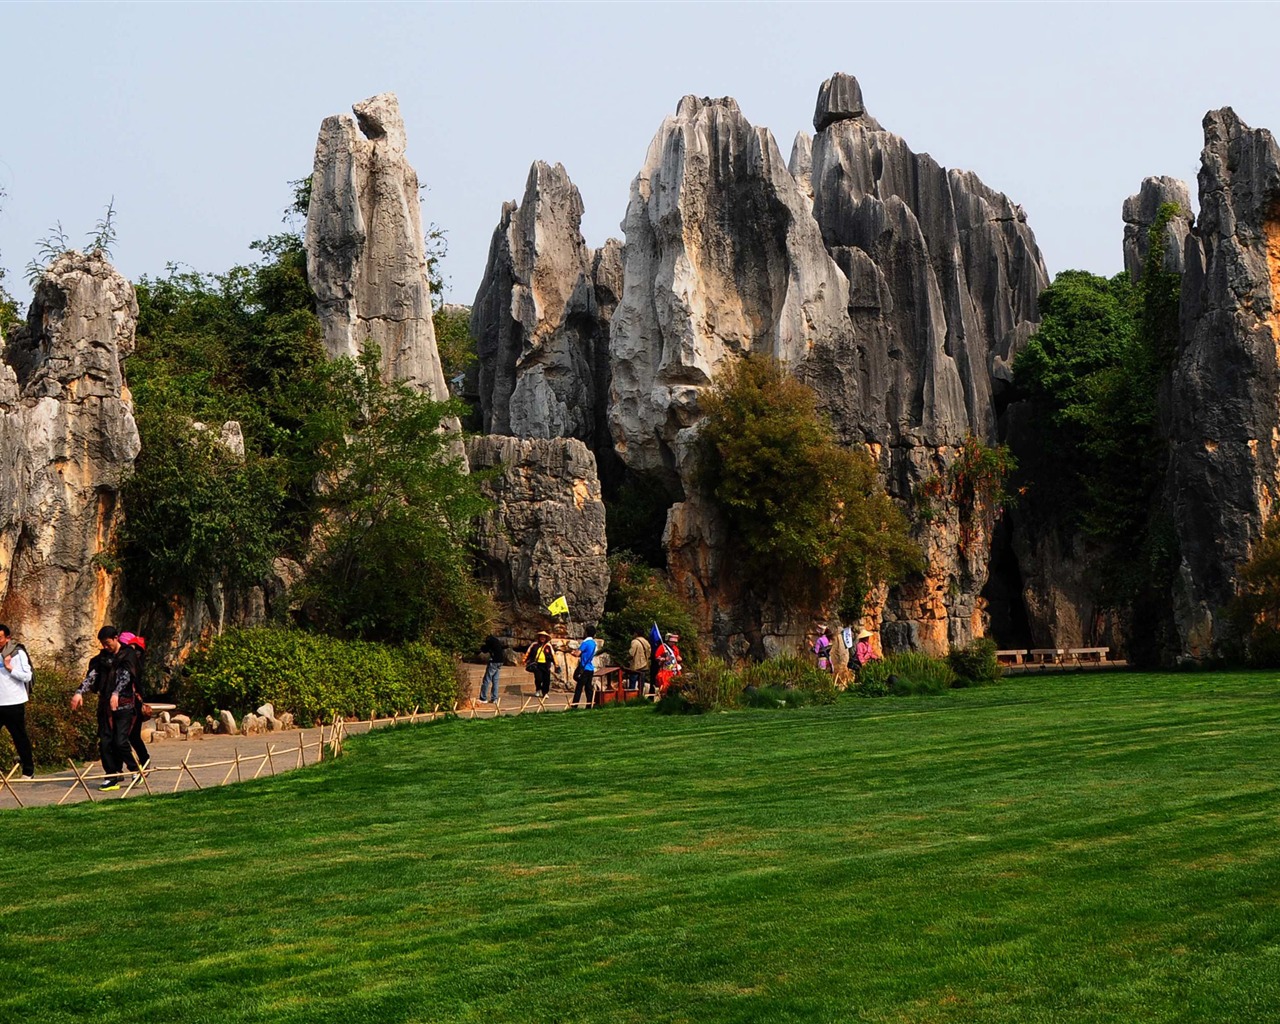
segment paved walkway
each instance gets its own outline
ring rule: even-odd
[[[152,793],[190,791],[283,772],[332,758],[332,730],[327,726],[248,736],[210,734],[197,741],[163,740],[150,743],[151,767],[142,781],[123,781],[119,790],[101,793],[95,788],[104,779],[100,763],[95,761],[79,768],[83,784],[70,769],[37,776],[34,782],[23,782],[14,771],[7,785],[0,784],[0,809],[47,805],[129,798]],[[497,705],[468,700],[460,703],[457,713],[463,717],[480,718],[559,711],[567,709],[572,693],[553,688],[545,702],[534,696],[532,676],[519,666],[503,668],[500,678],[500,693]],[[430,721],[430,713],[343,724],[346,736],[368,732],[372,728],[411,721]],[[467,665],[473,693],[478,693],[484,665]]]

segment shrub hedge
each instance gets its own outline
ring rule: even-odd
[[[1004,672],[996,657],[997,645],[993,639],[981,636],[963,647],[952,649],[948,656],[948,663],[957,676],[956,686],[981,685],[996,681]]]
[[[57,769],[66,767],[67,759],[88,760],[98,758],[98,749],[95,698],[91,695],[79,711],[72,712],[69,705],[70,694],[78,687],[79,679],[60,671],[36,667],[31,696],[26,709],[27,732],[32,742],[33,755],[37,768]],[[8,771],[18,759],[7,730],[0,732],[0,771]]]
[[[814,704],[833,704],[837,694],[832,676],[798,657],[786,655],[759,663],[733,667],[716,657],[705,657],[695,665],[687,667],[676,685],[658,705],[658,711],[668,713],[701,712],[736,707],[791,708]]]
[[[889,655],[882,659],[868,663],[859,673],[854,692],[867,697],[894,695],[938,694],[955,685],[958,676],[946,661],[918,652],[904,652]]]
[[[301,725],[340,715],[364,718],[373,715],[450,706],[458,696],[458,682],[452,657],[424,642],[395,647],[376,643],[334,638],[293,629],[262,627],[227,631],[194,654],[187,665],[182,686],[183,699],[201,713],[223,708],[241,714],[269,702],[282,711],[290,711]]]

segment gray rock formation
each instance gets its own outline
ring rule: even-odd
[[[337,114],[322,121],[316,148],[306,236],[308,278],[316,296],[329,356],[357,356],[368,339],[380,345],[384,378],[408,380],[440,400],[448,396],[435,341],[421,221],[418,177],[405,158],[406,134],[395,94],[384,93],[354,105],[355,118]]]
[[[603,610],[609,579],[606,551],[605,516],[594,456],[578,439],[521,439],[513,437],[488,436],[469,439],[466,452],[473,470],[501,469],[481,486],[496,507],[482,522],[477,537],[483,576],[492,585],[499,610],[499,627],[509,628],[518,636],[531,636],[551,620],[546,607],[559,596],[565,596],[570,610],[570,635],[579,635],[583,626],[596,623]]]
[[[139,439],[121,363],[132,352],[138,309],[132,286],[99,254],[68,252],[55,259],[36,286],[27,321],[9,337],[0,376],[0,611],[37,658],[75,659],[95,649],[95,637],[117,598],[117,577],[107,572],[99,558],[108,551],[119,523],[119,487],[139,451]]]
[[[733,100],[686,97],[660,127],[633,186],[625,221],[624,292],[611,324],[612,372],[609,414],[616,449],[631,469],[678,477],[700,415],[698,396],[725,362],[749,352],[764,352],[795,367],[814,350],[848,335],[847,280],[826,252],[806,197],[785,166],[770,132],[750,125]]]
[[[969,173],[946,170],[882,128],[866,111],[856,80],[839,75],[822,85],[815,114],[816,138],[798,137],[787,172],[768,131],[750,126],[732,100],[685,99],[656,135],[632,192],[626,219],[624,297],[613,318],[610,419],[618,451],[633,470],[667,474],[691,496],[668,517],[666,540],[673,572],[725,649],[767,649],[794,641],[815,609],[773,609],[732,588],[722,571],[722,531],[689,486],[688,451],[700,418],[699,394],[722,366],[748,352],[768,352],[814,388],[845,443],[866,445],[879,461],[890,492],[906,502],[917,484],[944,474],[968,433],[996,442],[999,394],[1011,377],[1008,364],[1034,328],[1038,294],[1048,277],[1022,210]],[[920,539],[930,557],[930,573],[922,583],[898,589],[868,615],[883,624],[886,644],[941,650],[984,630],[981,592],[989,554],[988,526],[962,540],[956,509],[943,509]]]
[[[601,384],[607,385],[607,321],[602,325],[597,300],[596,257],[585,244],[580,229],[583,207],[580,195],[560,163],[552,166],[539,161],[532,165],[521,204],[505,203],[491,243],[487,266],[472,309],[472,328],[480,359],[480,397],[485,432],[523,437],[576,437],[594,447],[600,440]],[[600,272],[607,278],[611,271],[608,254]],[[618,282],[605,280],[605,292]]]
[[[999,395],[1011,379],[1011,361],[1035,328],[1038,295],[1049,279],[1023,210],[970,173],[945,169],[878,125],[861,103],[861,91],[849,76],[837,75],[820,90],[812,155],[813,210],[828,249],[848,278],[852,334],[821,356],[831,371],[807,377],[848,440],[865,440],[878,452],[890,493],[906,501],[917,484],[946,473],[966,435],[996,444]],[[890,596],[881,626],[886,646],[942,650],[984,631],[981,597],[990,554],[988,531],[962,545],[954,508],[947,508],[920,537],[931,566],[922,584],[903,587]]]
[[[1123,247],[1125,269],[1135,282],[1140,280],[1149,249],[1149,231],[1157,217],[1161,206],[1167,203],[1176,204],[1182,212],[1168,222],[1164,230],[1164,270],[1180,274],[1185,270],[1184,250],[1186,239],[1193,222],[1191,199],[1186,183],[1178,179],[1161,176],[1144,178],[1138,193],[1127,198],[1122,206],[1122,214],[1125,225]]]
[[[1182,336],[1163,417],[1170,427],[1172,453],[1165,501],[1176,526],[1182,561],[1174,608],[1182,655],[1205,656],[1228,632],[1221,612],[1234,596],[1238,569],[1280,502],[1280,230],[1280,149],[1269,131],[1249,129],[1229,107],[1207,113],[1204,122],[1205,143],[1199,175],[1200,217],[1185,247],[1186,268],[1181,296]]]

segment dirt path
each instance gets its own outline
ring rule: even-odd
[[[0,783],[0,809],[58,804],[111,800],[213,787],[291,770],[332,757],[330,727],[312,728],[250,736],[208,735],[197,741],[162,740],[150,743],[151,767],[144,780],[131,783],[128,775],[118,791],[98,792],[96,788],[104,778],[99,761],[80,767],[83,785],[70,770],[38,775],[32,783],[20,780],[15,772],[6,785]],[[464,702],[457,712],[464,717],[481,718],[562,711],[568,707],[572,694],[555,688],[544,702],[535,699],[531,676],[520,667],[503,667],[498,705]],[[368,732],[372,728],[411,720],[406,715],[369,722],[346,722],[344,728],[346,736]],[[467,665],[474,693],[478,693],[484,665]],[[417,714],[415,721],[428,721],[431,715]]]

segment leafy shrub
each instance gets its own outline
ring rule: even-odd
[[[725,518],[736,564],[746,579],[767,580],[770,587],[788,595],[841,597],[846,612],[860,611],[863,596],[875,586],[923,569],[923,554],[911,539],[906,518],[881,487],[875,462],[864,449],[843,447],[819,409],[815,392],[768,357],[750,356],[725,368],[701,399],[705,415],[699,435],[698,482]]]
[[[860,696],[908,695],[935,694],[955,686],[957,676],[946,661],[918,652],[902,652],[869,663],[860,670],[855,690]]]
[[[605,611],[597,638],[605,641],[610,650],[624,652],[637,630],[647,637],[652,623],[657,622],[663,634],[674,632],[682,636],[679,645],[686,666],[697,662],[699,653],[696,622],[690,610],[672,590],[665,573],[642,564],[625,555],[617,555],[609,559],[611,576]]]
[[[293,713],[302,725],[339,714],[356,717],[450,706],[459,694],[452,657],[423,642],[394,647],[371,642],[338,639],[293,629],[254,628],[228,631],[191,656],[182,685],[183,696],[201,713],[218,709],[246,712],[268,702]]]
[[[744,685],[741,675],[733,671],[728,664],[718,657],[707,657],[685,670],[680,678],[678,687],[681,694],[689,704],[702,711],[712,711],[736,705]]]
[[[26,706],[26,723],[37,767],[52,768],[65,768],[67,759],[88,760],[98,758],[96,713],[92,695],[81,709],[73,712],[69,705],[70,696],[80,681],[58,670],[36,668],[31,697]],[[0,731],[0,771],[8,771],[18,758],[7,731]]]
[[[956,686],[980,685],[996,681],[1004,672],[996,656],[997,647],[993,640],[985,637],[975,639],[962,648],[953,648],[948,655],[948,663],[957,676]]]

